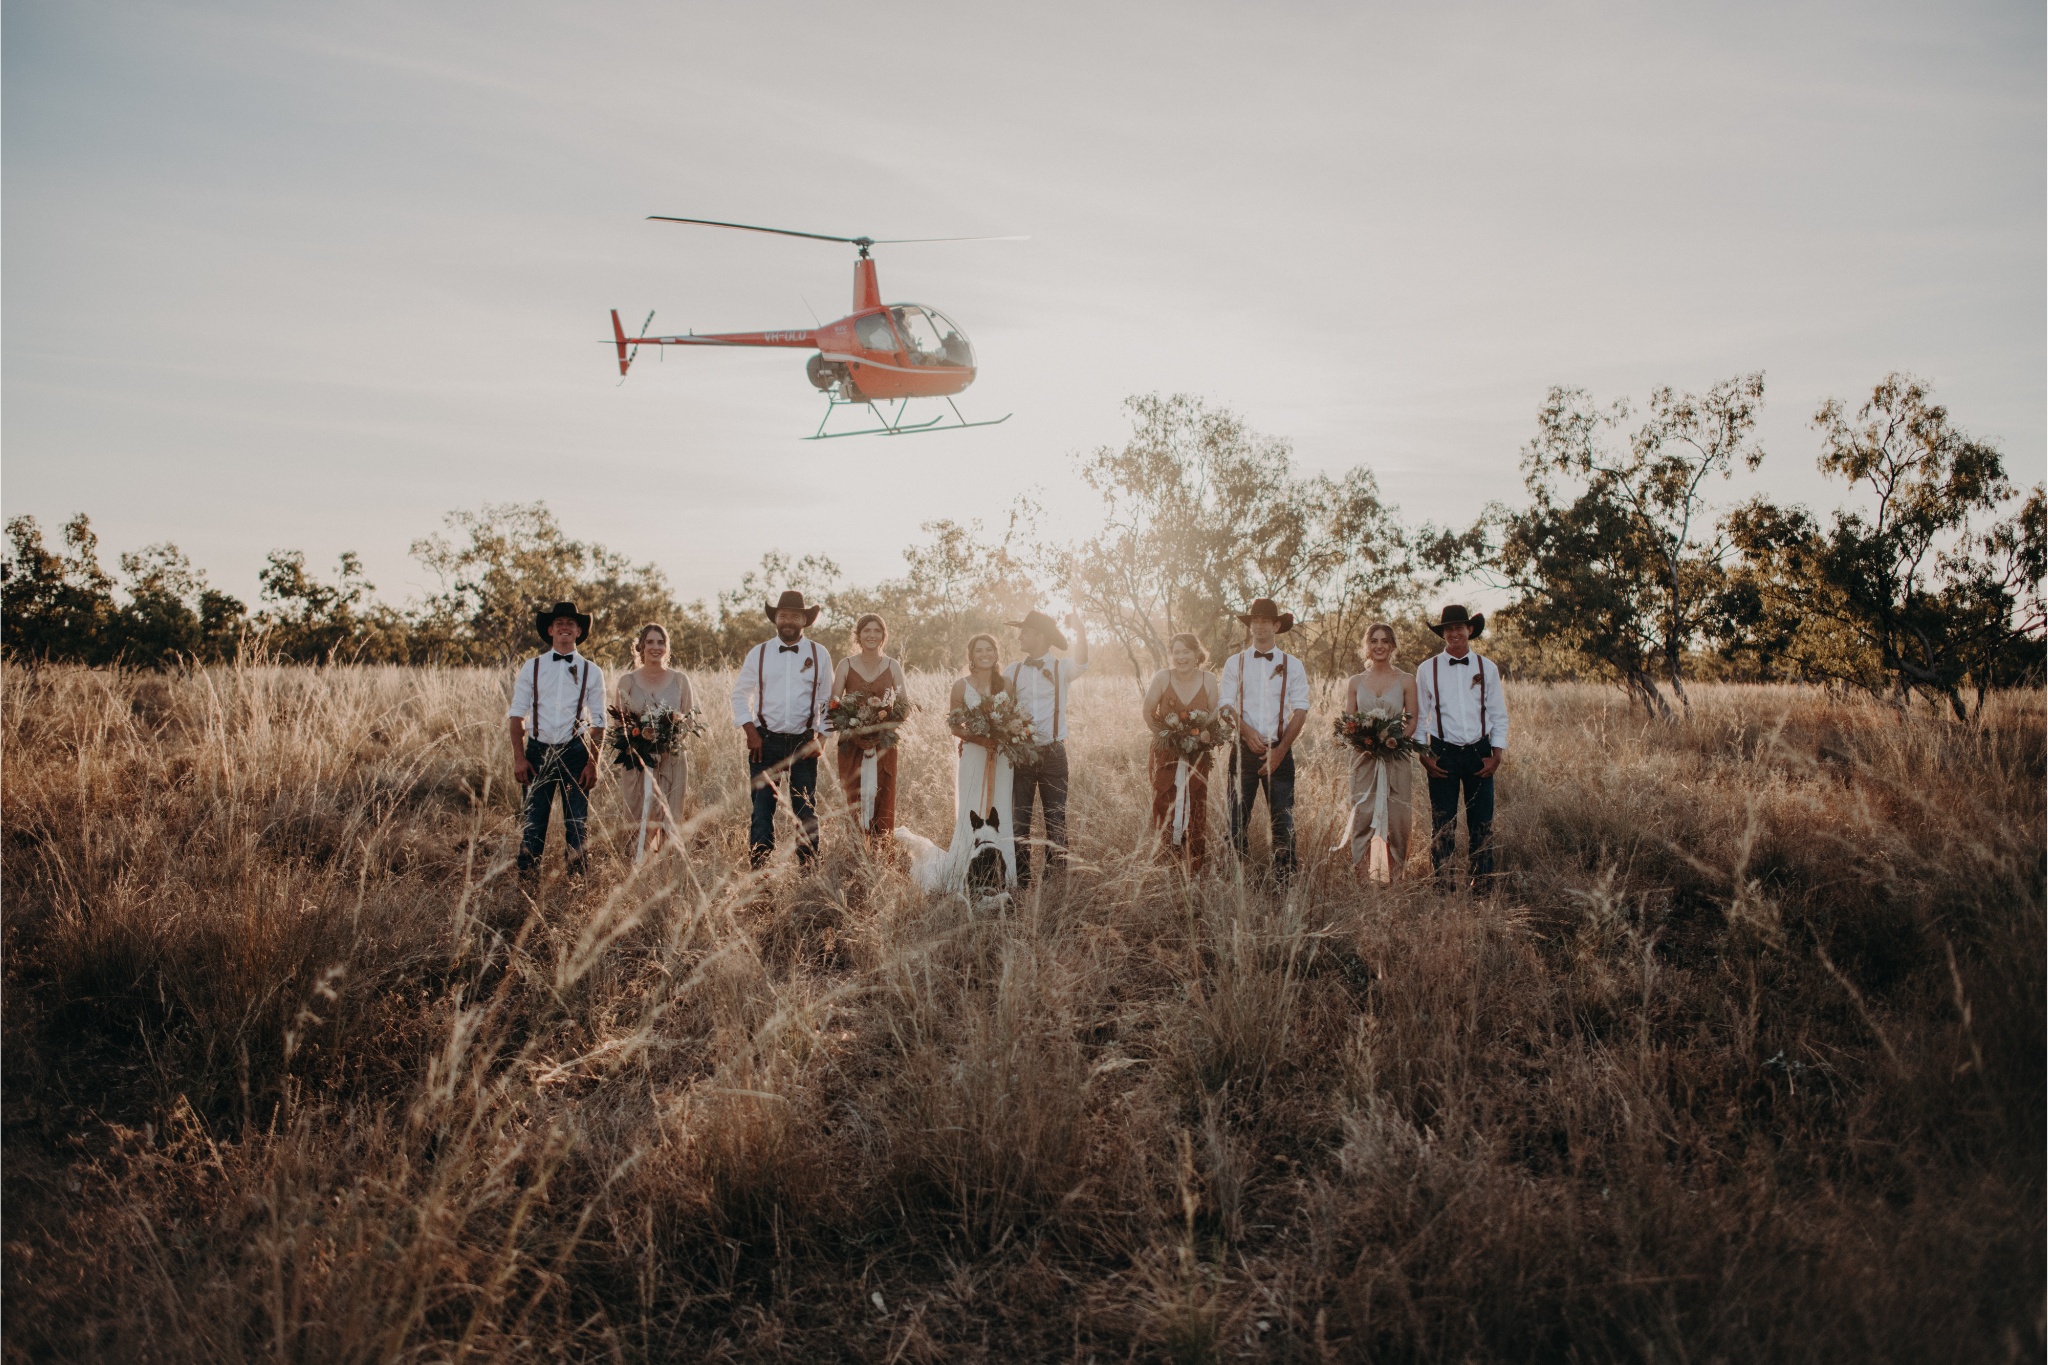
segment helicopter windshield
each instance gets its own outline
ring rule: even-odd
[[[913,360],[918,364],[963,367],[973,367],[972,349],[958,328],[942,314],[913,305],[896,305],[890,310]]]

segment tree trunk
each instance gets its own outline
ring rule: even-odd
[[[1647,719],[1672,720],[1672,714],[1652,676],[1641,668],[1632,668],[1624,675],[1626,688],[1633,702],[1639,700],[1644,707]]]

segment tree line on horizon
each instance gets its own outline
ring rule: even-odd
[[[1483,585],[1507,600],[1489,621],[1488,650],[1512,676],[1613,681],[1653,716],[1687,705],[1686,680],[1795,681],[1859,688],[1901,704],[1917,692],[1968,717],[1967,693],[2043,682],[2044,489],[2015,490],[1996,447],[1966,435],[1920,381],[1894,373],[1855,408],[1831,399],[1815,413],[1821,471],[1845,487],[1845,504],[1825,514],[1759,497],[1724,507],[1709,499],[1715,483],[1765,458],[1754,432],[1765,392],[1761,373],[1735,377],[1697,395],[1658,388],[1641,408],[1560,386],[1548,393],[1521,461],[1526,502],[1491,502],[1469,527],[1408,526],[1362,464],[1339,476],[1299,471],[1287,441],[1255,432],[1233,413],[1184,395],[1132,397],[1126,441],[1077,456],[1078,474],[1102,501],[1099,524],[1075,542],[1042,539],[1035,504],[1020,499],[998,529],[946,519],[925,523],[897,578],[851,585],[831,559],[774,552],[712,600],[679,601],[661,569],[567,534],[545,503],[507,503],[454,512],[410,550],[441,588],[408,607],[382,602],[352,552],[323,580],[294,549],[266,557],[256,609],[217,589],[168,541],[118,556],[119,580],[104,568],[88,517],[75,515],[52,548],[34,517],[9,518],[0,580],[0,646],[8,658],[156,668],[253,656],[299,662],[502,665],[531,651],[534,608],[571,597],[597,618],[588,653],[620,666],[641,623],[663,622],[681,667],[727,667],[763,636],[762,601],[791,586],[827,606],[817,635],[838,652],[858,614],[875,610],[891,622],[891,651],[912,668],[956,669],[969,639],[1054,596],[1072,601],[1100,631],[1099,649],[1139,674],[1164,665],[1170,636],[1192,630],[1218,654],[1239,640],[1234,613],[1259,595],[1284,601],[1300,620],[1288,646],[1326,677],[1350,673],[1366,625],[1391,618],[1419,657],[1426,609],[1460,585]]]

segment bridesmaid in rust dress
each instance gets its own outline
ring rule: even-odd
[[[849,806],[873,850],[880,851],[892,839],[894,829],[898,750],[895,745],[881,746],[871,738],[842,735],[837,738],[837,770]],[[893,691],[901,696],[907,684],[900,663],[881,652],[888,633],[884,619],[872,613],[860,617],[852,634],[859,651],[839,662],[833,682],[834,698],[851,691],[881,697]]]
[[[1153,792],[1152,825],[1159,832],[1162,854],[1185,860],[1190,872],[1200,872],[1206,860],[1207,781],[1213,757],[1209,751],[1192,760],[1156,742],[1151,753],[1150,772]],[[1198,710],[1214,711],[1218,704],[1218,679],[1204,668],[1209,656],[1199,638],[1190,632],[1173,635],[1168,650],[1170,668],[1159,671],[1147,686],[1142,705],[1148,732],[1156,733],[1167,716]]]

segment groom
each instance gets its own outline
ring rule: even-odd
[[[1248,854],[1251,808],[1263,787],[1271,826],[1273,879],[1283,886],[1292,878],[1296,860],[1294,824],[1295,765],[1291,751],[1307,720],[1309,702],[1307,669],[1303,661],[1278,648],[1277,637],[1294,627],[1293,613],[1282,613],[1273,600],[1259,597],[1239,619],[1250,636],[1250,647],[1233,654],[1223,667],[1219,687],[1220,702],[1236,710],[1239,734],[1232,750],[1228,799],[1231,838],[1241,861]]]
[[[1444,649],[1416,669],[1418,717],[1417,738],[1426,745],[1420,759],[1427,773],[1433,825],[1431,856],[1439,885],[1446,881],[1446,867],[1454,853],[1460,796],[1465,807],[1471,884],[1475,890],[1487,890],[1494,877],[1492,826],[1494,811],[1494,775],[1506,755],[1509,721],[1497,665],[1470,650],[1470,641],[1484,634],[1485,616],[1451,604],[1430,628],[1444,640]]]
[[[1067,650],[1069,641],[1047,613],[1032,609],[1021,622],[1007,623],[1019,632],[1019,644],[1025,656],[1006,672],[1012,692],[1039,740],[1035,764],[1014,766],[1012,815],[1018,888],[1031,885],[1030,835],[1034,797],[1043,805],[1045,834],[1045,864],[1048,870],[1064,870],[1067,862],[1066,808],[1069,786],[1069,766],[1065,744],[1068,729],[1067,692],[1072,681],[1089,671],[1089,646],[1084,625],[1078,613],[1068,614],[1067,623],[1074,628],[1078,647],[1072,662],[1049,656],[1051,649]]]
[[[539,865],[556,796],[562,805],[567,872],[583,872],[589,791],[597,777],[596,756],[601,753],[605,707],[604,671],[577,651],[590,628],[592,616],[579,612],[573,602],[563,601],[535,614],[536,631],[551,648],[523,664],[516,676],[507,718],[516,778],[524,790],[522,839],[517,865],[522,875],[531,875]]]
[[[818,856],[819,830],[815,795],[820,732],[830,699],[833,662],[828,651],[803,635],[822,611],[819,605],[806,605],[801,591],[785,591],[765,613],[776,629],[776,636],[754,647],[743,660],[730,696],[734,724],[745,732],[752,797],[749,848],[750,864],[758,870],[774,850],[774,820],[780,785],[786,777],[792,811],[799,824],[797,849],[799,865],[808,870]]]

